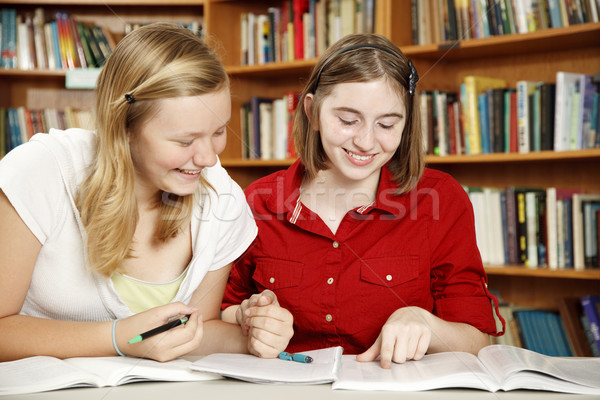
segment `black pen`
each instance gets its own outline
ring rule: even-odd
[[[163,325],[138,335],[130,340],[129,341],[130,344],[136,343],[155,335],[162,333],[168,330],[178,326],[186,323],[189,319],[190,315],[187,315],[180,318],[170,321]]]

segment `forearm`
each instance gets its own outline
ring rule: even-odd
[[[210,320],[204,322],[203,333],[201,344],[196,350],[191,353],[194,355],[201,355],[213,353],[249,353],[247,341],[248,337],[243,335],[240,326],[234,323],[230,323],[219,320]]]
[[[236,313],[240,305],[233,305],[228,307],[221,312],[221,320],[232,324],[237,324]]]
[[[113,356],[117,354],[112,343],[112,321],[98,322],[80,322],[62,321],[18,315],[12,315],[0,319],[0,361],[6,361],[38,355],[46,355],[60,358],[98,356]]]
[[[444,321],[436,316],[431,315],[431,325],[432,329],[431,340],[428,353],[434,353],[452,351],[461,351],[476,354],[484,347],[489,345],[489,335],[482,332],[469,324]]]

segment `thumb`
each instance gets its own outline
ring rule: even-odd
[[[381,335],[379,335],[379,336],[372,346],[364,352],[356,356],[356,360],[360,362],[366,362],[373,361],[379,356],[381,348]]]
[[[279,305],[278,300],[277,302],[277,297],[274,292],[273,292],[269,290],[266,290],[261,293],[261,295],[256,303],[261,306],[265,306],[270,304]]]

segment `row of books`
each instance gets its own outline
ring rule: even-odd
[[[51,128],[62,129],[66,129],[76,127],[93,130],[93,118],[90,111],[76,110],[69,107],[62,110],[52,109],[27,109],[23,107],[13,108],[0,108],[0,157],[4,156],[8,152],[19,145],[28,141],[35,133],[48,132]]]
[[[314,58],[320,56],[326,48],[347,34],[374,32],[375,0],[281,0],[281,6],[268,8],[264,13],[256,13],[250,12],[241,14],[241,65],[252,65]]]
[[[550,188],[545,189],[508,186],[504,189],[469,187],[465,188],[473,205],[477,242],[484,264],[489,265],[523,265],[529,268],[570,269],[579,270],[600,268],[598,253],[599,246],[600,194],[585,194],[578,190]]]
[[[422,92],[420,105],[426,153],[434,155],[527,152],[545,150],[574,150],[600,148],[600,135],[598,131],[600,124],[600,76],[559,71],[556,76],[556,83],[522,80],[516,81],[516,88],[508,88],[505,79],[479,76],[466,76],[459,93],[438,91]]]
[[[278,159],[295,158],[296,154],[291,135],[294,113],[298,104],[299,92],[287,92],[283,97],[274,99],[255,96],[251,97],[250,101],[243,104],[240,110],[242,142],[242,159]]]
[[[112,32],[106,27],[82,21],[66,12],[58,11],[53,14],[54,19],[47,18],[44,8],[38,7],[33,12],[27,11],[19,15],[14,8],[0,8],[0,67],[7,69],[60,69],[93,68],[101,67],[110,54],[119,40],[130,31],[141,24],[125,23],[123,32]],[[192,22],[188,24],[180,23],[201,37],[202,31],[200,22]]]
[[[495,338],[495,343],[521,347],[551,356],[600,357],[600,295],[587,295],[580,297],[559,298],[559,311],[543,310],[512,304],[501,303],[498,310],[505,320],[505,335]]]
[[[460,40],[474,38],[483,38],[492,36],[532,32],[543,29],[554,28],[599,21],[600,1],[596,0],[413,0],[411,7],[412,29],[412,43],[418,45]]]
[[[47,21],[43,8],[36,8],[33,13],[29,12],[18,15],[15,9],[5,8],[0,11],[0,21],[2,25],[2,38],[1,42],[2,67],[8,69],[68,69],[94,67],[102,66],[114,47],[115,41],[108,30],[97,25],[85,24],[78,21],[64,12],[55,12],[55,20]]]

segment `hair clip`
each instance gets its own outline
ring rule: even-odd
[[[125,99],[126,99],[127,103],[131,104],[135,102],[136,100],[132,94],[127,93],[127,94],[124,95]]]
[[[409,92],[411,96],[414,96],[416,88],[416,85],[419,79],[418,73],[411,60],[408,60],[409,70],[410,68],[409,83]]]

